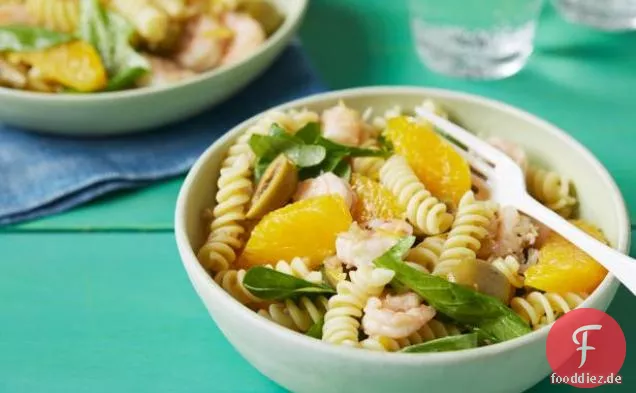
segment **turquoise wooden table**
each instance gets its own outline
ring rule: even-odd
[[[118,194],[58,216],[6,229],[0,235],[0,392],[56,393],[81,392],[282,392],[281,388],[263,377],[233,350],[207,315],[182,270],[172,235],[173,208],[181,179],[175,179],[140,191]],[[636,211],[636,166],[633,159],[636,146],[636,34],[610,35],[567,24],[548,11],[538,32],[537,50],[526,69],[511,79],[488,83],[448,79],[428,72],[416,59],[408,32],[406,9],[402,1],[368,0],[313,0],[301,36],[318,70],[333,89],[375,84],[407,84],[448,88],[484,95],[521,107],[563,127],[593,151],[614,175],[631,208],[632,218]],[[600,391],[634,390],[636,386],[636,315],[634,298],[622,287],[609,310],[625,331],[628,345],[627,359],[621,373],[625,382],[622,386],[602,387]],[[546,379],[531,391],[572,392],[571,387],[551,385]]]

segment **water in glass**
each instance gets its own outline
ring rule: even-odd
[[[417,51],[422,60],[430,69],[443,74],[460,77],[483,79],[497,79],[511,76],[523,68],[532,52],[536,25],[544,0],[410,0],[411,25]]]

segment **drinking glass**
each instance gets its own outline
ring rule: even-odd
[[[553,0],[554,5],[564,18],[572,22],[586,25],[603,30],[612,31],[631,30],[636,29],[636,0]]]
[[[451,76],[479,79],[499,79],[513,75],[523,68],[532,52],[536,26],[544,1],[540,0],[410,0],[410,14],[412,31],[417,52],[424,64],[434,71]]]

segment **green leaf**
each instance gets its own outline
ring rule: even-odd
[[[320,123],[312,122],[307,124],[302,128],[296,132],[295,137],[301,140],[307,144],[315,144],[318,140],[320,136],[321,132],[320,127]]]
[[[420,353],[441,352],[454,351],[475,348],[478,346],[478,338],[476,333],[469,333],[469,334],[450,336],[433,340],[423,343],[409,346],[402,349],[401,352],[408,353]]]
[[[328,151],[336,152],[340,152],[347,156],[354,157],[377,156],[384,157],[388,156],[388,152],[382,150],[376,149],[370,149],[354,147],[339,144],[321,136],[320,136],[316,142],[316,143],[321,145],[325,147]]]
[[[258,134],[254,134],[250,137],[249,144],[250,148],[257,157],[261,157],[265,156],[273,149],[272,144],[272,137]]]
[[[107,89],[111,91],[124,89],[131,86],[141,77],[150,71],[150,65],[146,59],[134,50],[130,43],[135,30],[129,22],[114,12],[107,12],[107,17],[110,32],[114,39],[112,77],[109,81]]]
[[[322,339],[322,332],[324,324],[324,318],[320,318],[316,323],[314,323],[306,333],[306,335],[317,339]]]
[[[81,38],[95,47],[98,51],[109,76],[109,81],[106,91],[120,90],[131,86],[137,79],[150,71],[150,65],[145,58],[134,50],[130,43],[134,33],[134,28],[128,21],[119,15],[102,7],[98,0],[81,0],[80,7],[80,18],[78,26],[78,34]]]
[[[9,52],[28,52],[42,50],[66,43],[75,39],[72,35],[53,31],[38,27],[22,26],[0,26],[0,52],[8,51]]]
[[[342,159],[336,166],[332,171],[334,174],[347,181],[348,182],[350,181],[352,170],[350,163],[345,159]]]
[[[315,145],[305,145],[295,144],[284,150],[285,155],[299,167],[311,167],[319,164],[326,158],[326,150],[323,146]]]
[[[381,150],[388,152],[392,152],[394,149],[392,142],[385,137],[384,135],[380,135],[378,138],[378,142]]]
[[[462,324],[477,327],[496,341],[503,341],[518,337],[531,331],[529,327],[518,315],[496,298],[482,294],[464,286],[452,283],[443,278],[421,272],[407,265],[401,260],[401,256],[410,249],[414,242],[415,238],[411,236],[401,240],[386,253],[374,261],[376,266],[393,270],[396,274],[394,279],[417,293],[438,311],[452,318]]]
[[[110,75],[114,66],[113,55],[113,43],[108,26],[105,9],[101,5],[98,0],[80,0],[80,13],[77,33],[80,38],[95,47],[99,53],[105,68]]]
[[[266,300],[281,300],[303,296],[311,296],[329,294],[335,294],[335,292],[331,287],[320,284],[315,284],[269,268],[259,266],[249,269],[244,278],[243,284],[253,295]]]

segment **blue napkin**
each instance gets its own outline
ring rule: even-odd
[[[148,185],[152,182],[181,174],[187,171],[201,153],[220,136],[242,121],[268,108],[292,99],[324,91],[324,87],[305,56],[300,44],[296,41],[289,46],[275,63],[258,79],[230,100],[188,121],[148,133],[126,136],[92,139],[65,138],[28,133],[0,124],[0,225],[11,224],[60,212],[96,198],[111,191]]]

